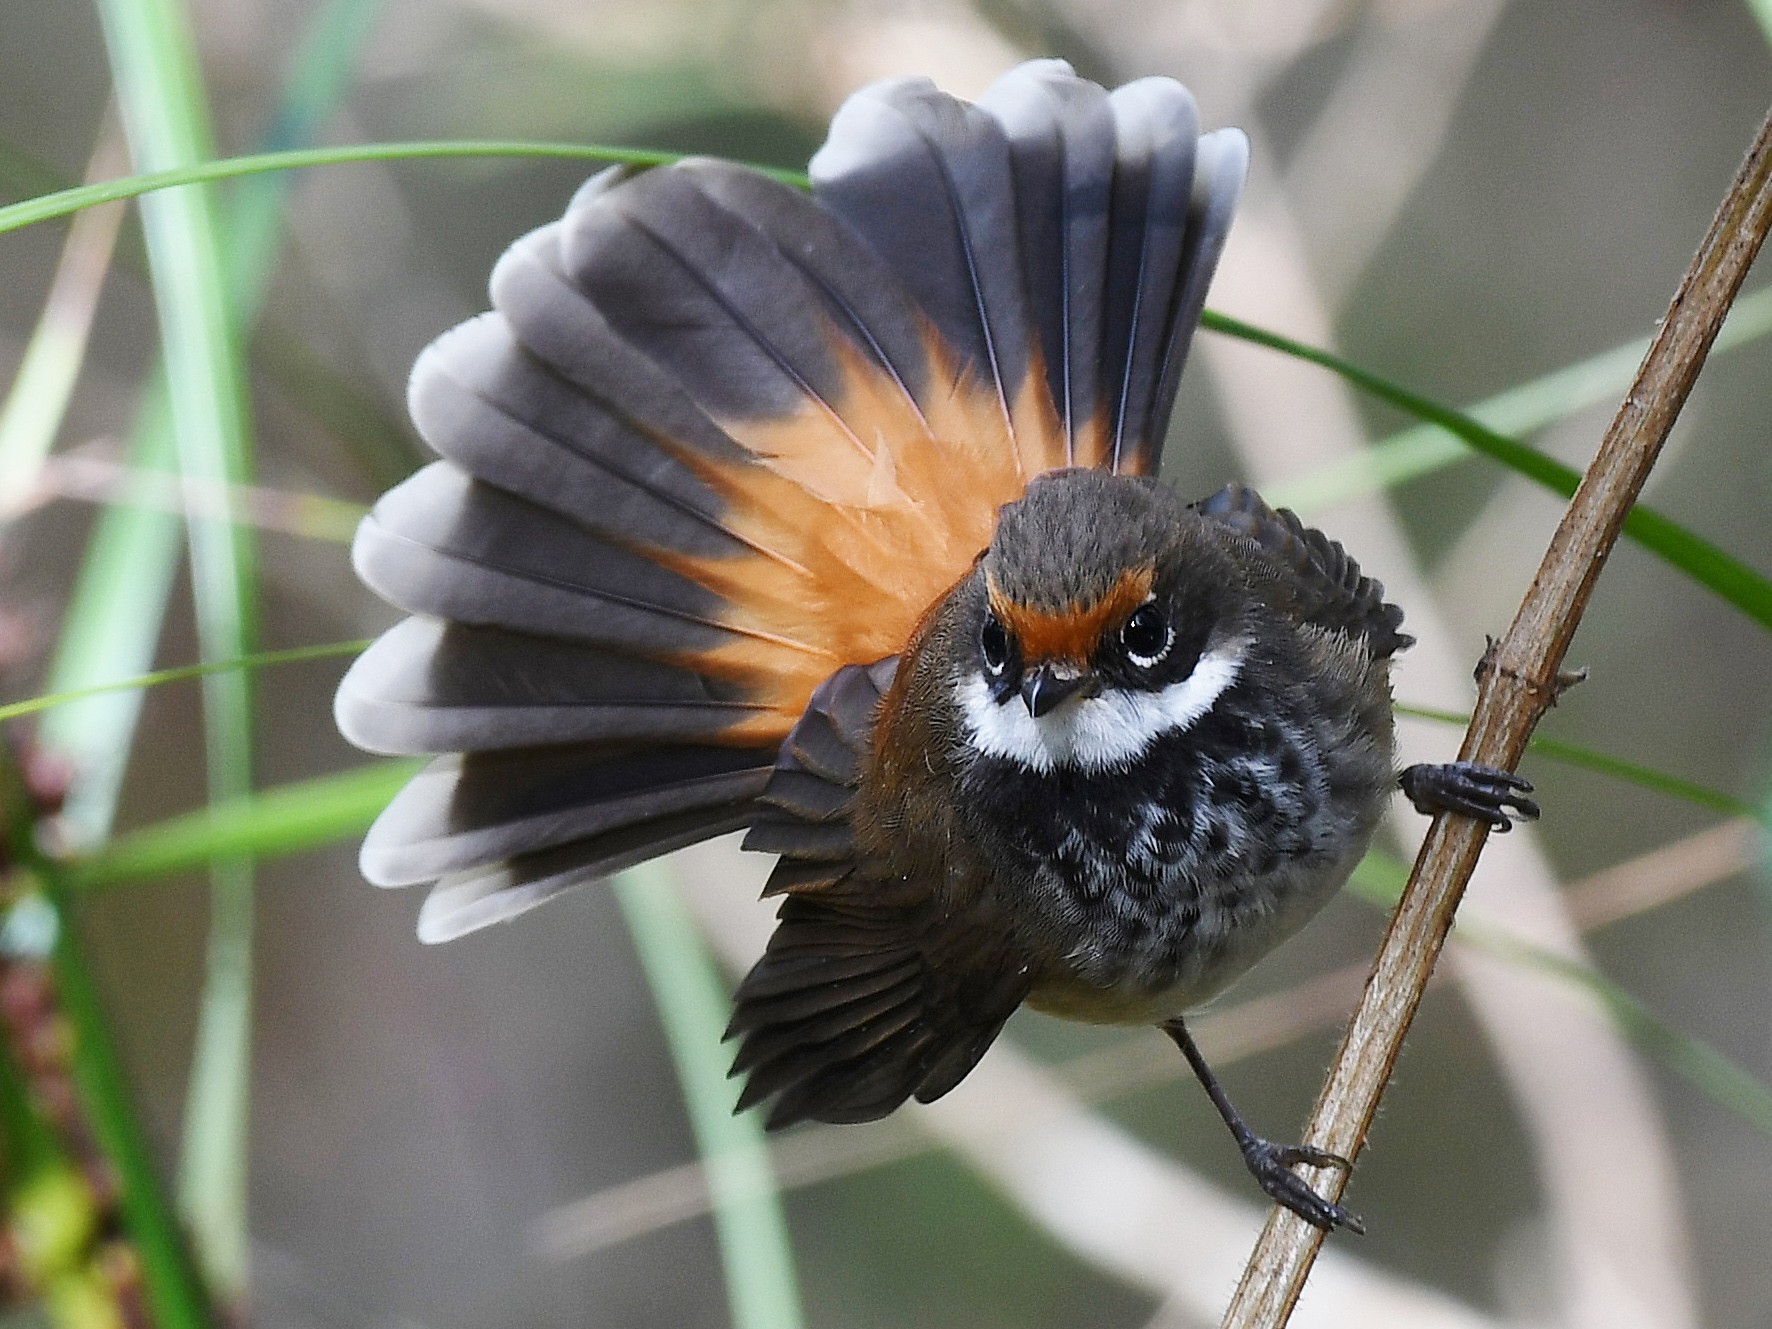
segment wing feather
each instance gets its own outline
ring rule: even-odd
[[[1375,658],[1387,658],[1413,644],[1413,637],[1400,631],[1403,618],[1401,607],[1385,602],[1383,583],[1363,575],[1358,562],[1338,543],[1305,523],[1289,509],[1272,510],[1253,489],[1234,484],[1194,505],[1199,512],[1252,542],[1280,571],[1269,583],[1268,594],[1288,600],[1291,611],[1302,621],[1361,640]]]

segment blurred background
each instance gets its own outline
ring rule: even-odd
[[[1105,84],[1167,73],[1195,89],[1206,125],[1244,125],[1254,144],[1253,183],[1209,304],[1460,406],[1508,393],[1506,425],[1579,468],[1624,386],[1613,361],[1579,382],[1541,379],[1649,335],[1772,96],[1772,8],[1762,0],[361,0],[189,0],[216,150],[445,138],[562,140],[666,148],[802,168],[839,100],[868,80],[917,72],[970,96],[1019,59],[1056,54]],[[1592,670],[1542,732],[1721,791],[1708,807],[1535,756],[1544,822],[1491,845],[1469,905],[1472,918],[1592,967],[1657,1022],[1658,1040],[1543,962],[1456,946],[1422,1013],[1348,1197],[1372,1235],[1336,1239],[1298,1324],[1760,1327],[1772,1321],[1765,1215],[1772,1202],[1772,904],[1752,823],[1726,809],[1764,801],[1772,727],[1767,629],[1629,543],[1610,564],[1570,658]],[[357,876],[353,837],[257,868],[248,1021],[248,1315],[260,1326],[718,1325],[731,1322],[716,1241],[670,1055],[616,899],[600,887],[442,949],[416,943],[417,894],[373,891]],[[1160,1034],[1082,1029],[1024,1013],[978,1072],[940,1106],[869,1127],[805,1129],[776,1143],[805,1319],[815,1326],[1189,1326],[1214,1323],[1262,1214],[1220,1125]],[[350,574],[347,539],[360,507],[423,460],[402,409],[405,372],[424,343],[485,306],[489,267],[512,238],[558,215],[588,164],[488,159],[341,165],[282,178],[283,194],[218,189],[223,246],[281,233],[239,262],[266,290],[243,335],[256,471],[234,506],[259,540],[261,645],[282,649],[366,637],[394,619]],[[1414,440],[1417,474],[1377,489],[1356,459],[1413,423],[1319,370],[1210,332],[1197,342],[1173,425],[1168,477],[1191,495],[1250,478],[1336,535],[1388,586],[1422,640],[1398,676],[1400,702],[1466,708],[1485,634],[1504,630],[1561,508],[1555,497],[1456,447]],[[0,636],[9,698],[45,692],[67,658],[71,600],[108,503],[169,522],[217,494],[129,478],[160,340],[135,211],[0,235],[0,383],[11,381],[43,321],[70,327],[78,375],[47,462],[0,472]],[[210,881],[196,873],[96,892],[80,908],[81,934],[155,1154],[174,1184],[205,992]],[[1198,1028],[1234,1097],[1260,1130],[1290,1139],[1307,1112],[1383,923],[1374,905],[1349,895],[1221,1001]],[[0,202],[129,171],[98,8],[0,0]],[[1652,484],[1649,501],[1761,573],[1772,574],[1772,340],[1742,319],[1739,343],[1712,359]],[[343,658],[261,670],[249,737],[255,787],[269,788],[361,766],[329,720]],[[199,809],[207,797],[201,696],[190,682],[151,690],[114,802],[119,832]],[[755,894],[768,867],[721,843],[681,855],[672,868],[725,964],[740,969],[770,923]],[[88,844],[112,818],[106,762],[123,754],[128,707],[89,726],[64,839]],[[189,575],[176,562],[170,608],[143,667],[199,657]],[[1457,728],[1406,720],[1406,758],[1451,757]],[[1734,1098],[1692,1082],[1693,1059],[1747,1078]],[[1392,855],[1407,858],[1420,827],[1399,817]]]

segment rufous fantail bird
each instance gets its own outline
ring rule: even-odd
[[[1320,909],[1363,856],[1395,784],[1389,662],[1407,644],[1398,610],[1335,542],[1237,486],[1190,506],[1156,478],[1182,363],[1245,176],[1247,141],[1235,128],[1203,134],[1188,90],[1162,77],[1107,91],[1051,59],[1016,67],[971,105],[914,78],[872,85],[844,103],[811,167],[811,193],[713,159],[598,174],[557,221],[515,242],[493,271],[491,311],[441,336],[414,366],[409,407],[439,459],[384,496],[360,527],[353,558],[365,583],[409,615],[362,654],[340,686],[335,712],[344,735],[373,752],[436,754],[374,824],[361,853],[365,876],[386,886],[435,881],[418,917],[421,938],[437,942],[513,916],[563,891],[699,840],[748,826],[745,847],[780,855],[766,892],[783,898],[768,951],[739,986],[732,1026],[745,1105],[770,1100],[769,1123],[867,1121],[957,1086],[1022,1003],[1084,1022],[1160,1024],[1203,1080],[1265,1191],[1319,1226],[1358,1225],[1290,1169],[1339,1161],[1317,1149],[1273,1146],[1243,1125],[1192,1044],[1182,1020]],[[1455,764],[1410,768],[1402,783],[1418,806],[1463,811],[1500,829],[1536,811],[1516,776]]]

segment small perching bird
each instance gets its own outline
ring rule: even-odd
[[[1245,176],[1247,141],[1233,128],[1202,135],[1189,92],[1157,77],[1107,92],[1054,60],[1016,67],[972,106],[915,79],[873,85],[846,102],[811,167],[812,196],[717,160],[597,175],[553,223],[513,244],[492,274],[493,311],[448,332],[417,361],[409,395],[418,429],[442,458],[386,495],[360,528],[354,558],[365,582],[409,615],[355,662],[336,699],[342,732],[374,752],[437,754],[378,820],[362,850],[363,872],[380,885],[436,882],[419,915],[424,940],[448,940],[655,855],[746,826],[746,847],[781,855],[767,892],[784,896],[773,940],[738,992],[733,1027],[746,1104],[770,1099],[770,1123],[867,1121],[956,1086],[1021,1003],[1090,1022],[1161,1024],[1203,1079],[1264,1190],[1320,1226],[1354,1223],[1289,1170],[1331,1156],[1267,1143],[1242,1124],[1190,1041],[1181,1019],[1300,926],[1349,877],[1394,787],[1389,659],[1406,644],[1400,613],[1337,544],[1236,486],[1191,507],[1155,478],[1182,365]],[[1405,772],[1410,797],[1508,826],[1508,811],[1536,815],[1517,777],[1456,764]]]

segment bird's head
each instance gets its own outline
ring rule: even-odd
[[[979,752],[1043,773],[1061,767],[1097,770],[1128,766],[1163,735],[1190,727],[1235,683],[1244,666],[1252,627],[1239,569],[1223,548],[1224,534],[1182,504],[1165,484],[1091,470],[1069,470],[1037,477],[1021,500],[1002,508],[992,543],[966,586],[955,639],[957,704],[972,743]]]

